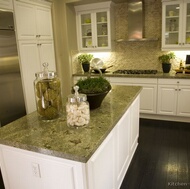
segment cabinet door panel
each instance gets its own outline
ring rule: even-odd
[[[158,109],[157,113],[159,114],[172,115],[176,115],[177,103],[177,86],[161,85],[159,86],[158,87],[158,101],[157,106],[158,104]]]
[[[49,8],[38,7],[36,8],[37,28],[37,35],[40,35],[39,39],[53,39],[52,30],[52,24],[51,13],[51,9]]]
[[[111,132],[106,139],[101,145],[88,162],[87,164],[89,177],[89,188],[87,189],[115,189],[115,181],[114,176],[115,168],[114,170],[115,164],[115,160],[114,155],[115,157],[114,148],[114,134],[115,133]]]
[[[49,64],[48,69],[51,71],[56,71],[55,61],[54,46],[53,41],[42,41],[44,42],[40,42],[38,45],[40,56],[40,61],[41,71],[43,68],[42,64],[45,62],[47,62]]]
[[[181,116],[190,116],[190,86],[184,86],[179,88],[178,97],[178,107],[177,114]]]
[[[141,92],[140,99],[141,99],[140,102],[140,109],[141,113],[156,113],[156,102],[157,98],[156,100],[157,87],[156,85],[154,86],[155,85],[150,86],[146,85],[147,86],[143,85],[143,88]]]
[[[116,179],[117,184],[116,184],[117,186],[121,185],[123,179],[130,162],[129,163],[130,149],[130,126],[131,128],[130,113],[132,113],[128,110],[122,118],[118,123],[116,131],[116,137],[117,141],[116,152],[116,171],[117,181]]]
[[[16,2],[15,11],[16,20],[17,30],[18,38],[21,39],[36,39],[36,20],[35,7],[32,5],[24,3],[18,2]]]
[[[30,113],[36,110],[35,96],[34,91],[33,81],[35,80],[35,74],[36,72],[40,72],[41,70],[39,62],[39,55],[36,42],[19,42],[20,58],[21,72],[23,84],[25,100],[26,108],[27,113]]]
[[[131,118],[130,116],[131,121],[130,138],[130,148],[131,146],[130,152],[130,156],[132,157],[135,151],[138,144],[139,128],[139,105],[140,97],[139,95],[133,103],[132,102],[131,109]]]

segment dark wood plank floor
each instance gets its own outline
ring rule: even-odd
[[[127,173],[120,189],[190,189],[190,123],[183,123],[177,122],[149,120],[145,119],[141,119],[140,122],[139,141],[139,145],[137,149]]]

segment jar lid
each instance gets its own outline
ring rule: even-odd
[[[35,73],[35,76],[39,78],[53,78],[57,76],[56,72],[50,71],[49,71],[45,73],[43,72],[39,72]]]
[[[48,66],[49,64],[45,62],[45,63],[42,64],[43,66],[44,67],[42,72],[39,72],[35,73],[35,76],[38,78],[45,79],[49,79],[53,78],[57,76],[56,72],[52,71],[50,71],[48,70]]]
[[[83,102],[87,100],[87,96],[84,94],[78,94],[77,96],[74,94],[72,94],[68,96],[68,102],[74,103],[75,102]]]

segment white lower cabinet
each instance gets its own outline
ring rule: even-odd
[[[142,86],[143,88],[141,92],[140,103],[140,112],[143,113],[156,114],[157,95],[157,79],[153,78],[127,78],[121,77],[123,78],[117,77],[110,77],[110,81],[112,84],[121,85],[129,85],[138,86]]]
[[[138,144],[139,128],[139,104],[140,96],[138,96],[106,138],[94,153],[87,163],[83,163],[65,159],[28,151],[3,145],[0,145],[0,157],[1,169],[6,189],[50,189],[54,188],[59,189],[119,189]]]
[[[187,79],[158,79],[158,105],[157,110],[158,114],[170,115],[185,116],[190,116],[190,97],[189,99],[190,93],[190,87],[189,80]]]

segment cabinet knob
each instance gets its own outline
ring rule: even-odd
[[[178,90],[181,91],[181,89]]]

